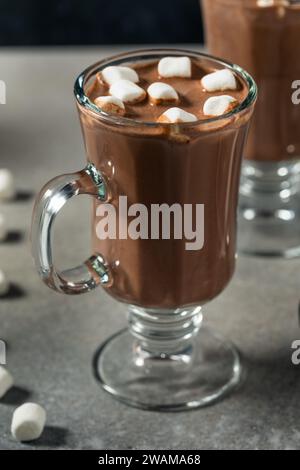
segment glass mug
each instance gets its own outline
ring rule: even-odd
[[[239,229],[239,247],[244,253],[273,256],[294,257],[300,255],[300,106],[295,104],[292,99],[296,80],[300,78],[299,45],[300,37],[300,1],[273,0],[263,7],[255,0],[202,0],[207,42],[210,53],[239,64],[252,74],[258,85],[259,95],[246,146],[240,192]]]
[[[202,54],[181,50],[157,49],[134,52],[109,58],[89,67],[76,80],[74,90],[86,149],[88,164],[81,172],[57,177],[45,185],[37,199],[33,215],[32,244],[34,259],[41,278],[52,289],[67,294],[79,294],[90,291],[100,285],[113,297],[126,305],[129,321],[129,328],[108,339],[94,355],[94,372],[103,388],[120,400],[134,406],[156,410],[181,410],[205,405],[222,396],[239,382],[241,367],[238,353],[232,345],[202,325],[202,306],[221,292],[231,279],[235,267],[236,211],[242,151],[256,98],[256,85],[250,76],[240,68]],[[110,65],[126,65],[154,63],[166,56],[180,56],[185,55],[209,68],[220,69],[225,67],[234,71],[247,86],[247,97],[239,106],[224,116],[183,124],[170,124],[143,122],[102,112],[88,97],[86,93],[95,74]],[[110,204],[120,217],[120,196],[126,196],[129,206],[142,203],[148,210],[155,204],[204,205],[204,243],[201,250],[186,250],[186,240],[160,237],[148,239],[124,237],[113,239],[97,236],[98,210]],[[79,267],[59,273],[53,264],[51,238],[54,219],[67,200],[78,194],[90,194],[93,198],[93,255]],[[128,220],[118,222],[128,228]]]

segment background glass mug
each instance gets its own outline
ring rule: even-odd
[[[236,209],[242,152],[256,97],[256,86],[250,76],[240,68],[198,53],[178,50],[149,50],[124,54],[104,60],[88,68],[76,79],[75,92],[88,160],[86,168],[78,173],[56,177],[44,187],[37,199],[33,215],[32,244],[36,266],[42,279],[49,287],[67,294],[78,294],[89,291],[100,285],[112,296],[125,304],[129,314],[129,329],[114,336],[101,346],[94,359],[94,370],[103,388],[126,403],[143,408],[175,410],[202,406],[218,398],[238,383],[241,370],[239,357],[234,347],[201,325],[202,318],[201,307],[221,292],[231,279],[235,265],[236,225]],[[86,93],[97,72],[110,65],[127,65],[155,63],[163,56],[188,56],[209,70],[228,68],[233,70],[245,85],[247,93],[246,99],[235,109],[223,116],[185,124],[167,124],[143,122],[104,113],[90,101]],[[199,250],[186,250],[186,239],[133,239],[129,237],[100,240],[96,233],[99,220],[96,211],[106,202],[114,206],[116,213],[120,215],[120,196],[127,196],[128,205],[143,204],[151,211],[152,204],[204,204],[204,247]],[[93,255],[80,267],[62,272],[57,271],[52,260],[51,238],[53,221],[67,200],[78,194],[90,194],[93,198]]]
[[[258,85],[259,95],[246,146],[240,193],[239,230],[239,247],[241,251],[251,254],[292,257],[300,255],[300,104],[296,105],[292,100],[292,95],[295,91],[293,84],[296,79],[300,80],[299,46],[300,40],[300,1],[289,1],[275,0],[262,7],[256,0],[202,0],[208,48],[212,54],[239,64],[252,74]]]

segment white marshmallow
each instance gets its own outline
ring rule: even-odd
[[[102,80],[110,86],[118,81],[123,80],[128,80],[134,83],[136,83],[139,81],[139,77],[136,71],[129,67],[121,66],[108,66],[101,71],[101,76]]]
[[[3,296],[7,294],[9,290],[10,286],[10,284],[5,275],[3,271],[1,269],[0,271],[0,296]]]
[[[237,83],[236,79],[234,75],[230,70],[226,69],[222,69],[204,76],[201,80],[201,83],[204,89],[209,92],[221,91],[230,90],[237,90]]]
[[[13,414],[11,427],[11,431],[16,440],[23,442],[27,441],[31,441],[39,438],[43,431],[46,421],[46,412],[43,407],[37,404],[33,403],[25,403],[16,409]]]
[[[190,78],[192,73],[191,62],[190,57],[165,57],[160,60],[158,64],[158,73],[160,77],[170,78],[173,77],[185,77]]]
[[[157,104],[167,101],[168,102],[175,102],[179,100],[179,97],[175,89],[171,86],[165,83],[160,82],[156,82],[154,83],[153,83],[149,86],[147,91],[151,101]]]
[[[14,178],[11,172],[7,169],[0,169],[0,199],[4,200],[8,200],[14,198],[15,194],[15,189]]]
[[[257,0],[257,6],[260,7],[267,7],[274,6],[275,2],[274,0]]]
[[[108,113],[123,115],[125,114],[125,107],[123,102],[118,98],[114,96],[98,96],[94,101],[95,104],[104,111]]]
[[[158,119],[159,122],[172,123],[178,123],[193,122],[198,120],[198,118],[194,115],[185,111],[180,108],[176,107],[173,107],[164,112]]]
[[[2,398],[13,385],[14,381],[12,376],[9,371],[5,368],[1,366],[0,367],[0,398]]]
[[[208,98],[204,104],[203,109],[203,111],[204,115],[209,116],[219,116],[224,114],[229,111],[236,106],[233,106],[238,103],[236,99],[231,96],[227,95],[223,95],[221,96],[216,96]]]
[[[128,80],[121,80],[116,82],[111,86],[109,90],[110,94],[118,98],[122,101],[126,103],[134,103],[142,101],[146,96],[146,92],[140,87],[134,83]]]
[[[7,230],[4,216],[1,213],[0,216],[0,242],[5,240],[7,236]]]

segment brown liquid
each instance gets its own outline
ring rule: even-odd
[[[137,120],[152,122],[156,122],[158,117],[169,108],[175,106],[179,107],[195,115],[200,119],[208,119],[203,114],[203,106],[205,101],[211,96],[216,96],[228,94],[235,98],[238,102],[242,102],[247,96],[247,88],[243,82],[237,76],[238,89],[211,93],[208,93],[203,90],[200,82],[202,77],[207,74],[215,71],[215,69],[205,69],[199,64],[193,62],[192,67],[192,78],[159,78],[157,70],[157,62],[144,65],[135,65],[134,67],[138,74],[140,79],[138,85],[146,90],[153,82],[161,82],[166,83],[174,87],[179,96],[179,103],[164,105],[153,105],[147,97],[143,102],[130,105],[126,103],[126,117]],[[88,95],[93,102],[99,96],[109,95],[109,91],[107,86],[97,79],[90,88]]]
[[[174,134],[171,130],[172,126],[158,126],[154,127],[126,125],[121,126],[106,122],[97,115],[80,107],[80,115],[88,158],[106,177],[111,194],[111,201],[118,213],[119,195],[127,195],[129,204],[141,203],[150,208],[150,204],[205,204],[205,236],[204,247],[198,251],[189,251],[185,249],[186,240],[162,239],[133,240],[129,239],[99,240],[95,233],[98,219],[95,215],[93,222],[93,249],[104,256],[112,271],[113,283],[107,290],[114,297],[125,302],[145,307],[170,309],[190,305],[201,305],[213,298],[223,290],[233,274],[235,265],[236,213],[241,157],[252,107],[241,113],[206,126],[181,126]],[[198,80],[176,79],[167,80],[179,91],[185,105],[177,105],[196,114],[201,113],[201,103]],[[130,107],[130,114],[141,119],[153,121],[166,108],[160,106],[156,108],[146,102]],[[156,65],[140,68],[141,84],[157,80]],[[90,98],[107,92],[96,82],[89,88]],[[243,98],[247,93],[247,85],[240,80],[241,89],[236,94]],[[183,134],[187,138],[182,140],[177,137]],[[100,202],[95,202],[95,209]]]
[[[256,0],[202,0],[205,21],[208,46],[209,50],[213,55],[218,56],[240,65],[253,75],[258,84],[259,94],[255,113],[247,143],[245,155],[248,159],[260,161],[278,161],[300,157],[300,107],[292,103],[292,82],[300,78],[299,46],[300,42],[300,5],[282,6],[282,2],[278,0],[274,6],[266,7],[258,7]]]

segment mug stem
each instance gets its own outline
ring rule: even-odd
[[[243,166],[240,191],[239,220],[239,251],[246,254],[268,256],[275,256],[291,258],[300,255],[300,242],[299,238],[300,222],[300,160],[295,160],[276,162],[261,162],[246,160]]]
[[[201,326],[202,320],[201,306],[173,309],[175,310],[167,310],[147,309],[131,305],[128,309],[129,313],[129,331],[134,336],[133,349],[133,357],[134,361],[137,366],[147,366],[164,363],[174,362],[180,364],[190,364],[193,356],[193,342]]]

